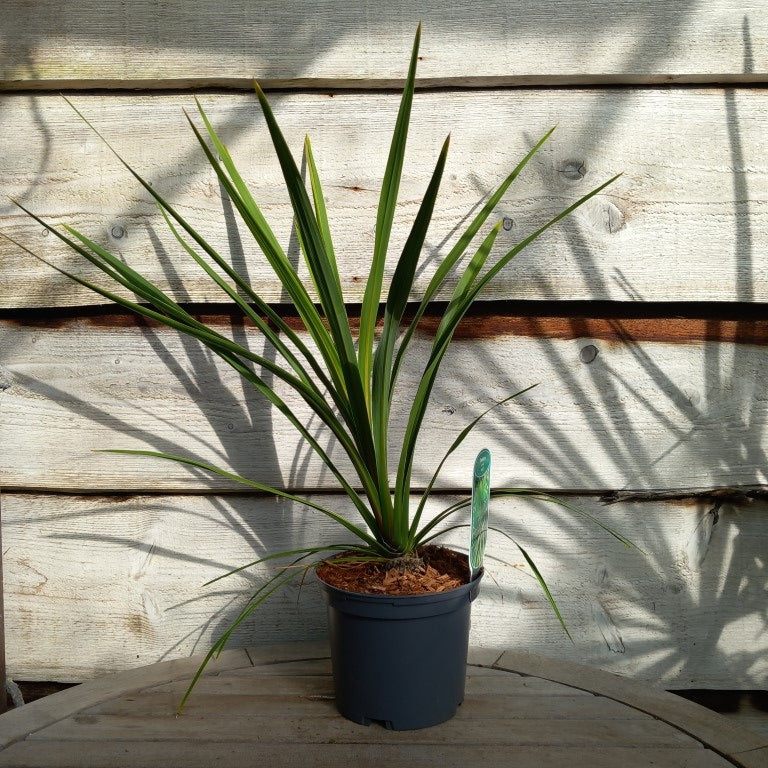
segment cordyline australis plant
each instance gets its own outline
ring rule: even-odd
[[[445,142],[397,264],[384,305],[383,326],[377,343],[375,331],[381,303],[386,259],[399,188],[413,95],[420,32],[418,28],[383,180],[370,271],[363,298],[357,344],[351,332],[319,178],[308,137],[304,147],[309,179],[309,193],[262,90],[254,85],[285,180],[295,218],[294,225],[318,299],[310,297],[199,102],[195,101],[204,127],[202,131],[187,114],[190,126],[218,179],[289,296],[316,352],[287,324],[165,198],[126,163],[103,137],[106,144],[155,201],[179,245],[262,332],[277,354],[276,362],[257,354],[201,322],[152,283],[95,242],[67,225],[61,233],[22,206],[27,213],[116,283],[135,294],[140,301],[131,300],[51,264],[59,272],[121,306],[201,341],[233,368],[284,415],[332,473],[360,516],[356,523],[315,502],[194,459],[151,451],[111,451],[117,453],[157,457],[200,468],[256,489],[306,505],[337,523],[347,534],[346,540],[271,554],[229,572],[233,573],[280,557],[291,560],[255,592],[227,631],[213,645],[183,699],[182,706],[209,659],[224,648],[235,629],[270,595],[302,572],[295,565],[324,552],[347,552],[358,558],[404,558],[451,526],[446,522],[469,505],[469,499],[455,504],[423,523],[424,506],[445,462],[488,410],[465,427],[448,449],[416,505],[411,511],[411,479],[417,440],[437,374],[458,325],[481,292],[514,257],[536,238],[614,181],[616,176],[585,195],[517,244],[483,272],[500,227],[497,222],[463,266],[458,264],[510,185],[553,132],[549,131],[493,192],[436,269],[410,321],[404,327],[404,317],[446,161],[449,141]],[[398,452],[394,488],[391,484],[389,426],[395,386],[415,331],[429,304],[456,268],[459,277],[439,325],[411,402],[404,433]],[[347,477],[294,412],[263,378],[265,372],[288,385],[316,414],[342,448],[355,473]],[[552,501],[585,516],[628,545],[621,535],[564,501],[531,489],[502,488],[492,490],[492,496],[525,495]],[[566,627],[544,580],[525,549],[516,542],[561,623]],[[521,390],[494,404],[495,408],[528,390]]]

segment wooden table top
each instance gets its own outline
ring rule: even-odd
[[[188,768],[237,765],[323,767],[413,766],[549,768],[584,765],[590,768],[675,768],[768,767],[768,741],[697,705],[655,688],[585,667],[521,653],[480,649],[471,651],[465,700],[454,719],[424,730],[391,732],[378,725],[362,726],[345,720],[335,712],[327,648],[299,644],[225,652],[200,681],[182,716],[173,714],[200,658],[164,662],[92,681],[37,701],[0,716],[0,766],[94,767],[181,766]]]

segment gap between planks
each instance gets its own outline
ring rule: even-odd
[[[417,77],[416,91],[482,89],[527,88],[546,89],[550,88],[641,87],[656,88],[669,85],[750,87],[764,85],[768,73],[721,72],[709,74],[686,73],[670,74],[658,73],[642,74],[620,73],[525,74],[434,77]],[[138,91],[159,91],[174,95],[189,92],[252,92],[254,80],[250,78],[230,77],[115,79],[111,78],[0,80],[0,93],[23,95],[44,93],[97,92],[131,93]],[[268,78],[259,80],[260,88],[267,93],[277,91],[319,92],[350,91],[402,91],[405,81],[401,78],[339,78],[325,77],[309,78],[296,77],[292,78]]]

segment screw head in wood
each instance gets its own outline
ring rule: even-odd
[[[596,358],[598,354],[599,350],[595,345],[590,344],[585,346],[581,349],[579,353],[579,357],[582,362],[586,364],[593,362]]]

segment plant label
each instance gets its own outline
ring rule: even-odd
[[[488,449],[482,449],[475,459],[472,486],[469,563],[472,579],[481,570],[487,538],[490,491],[490,478],[491,456]]]

